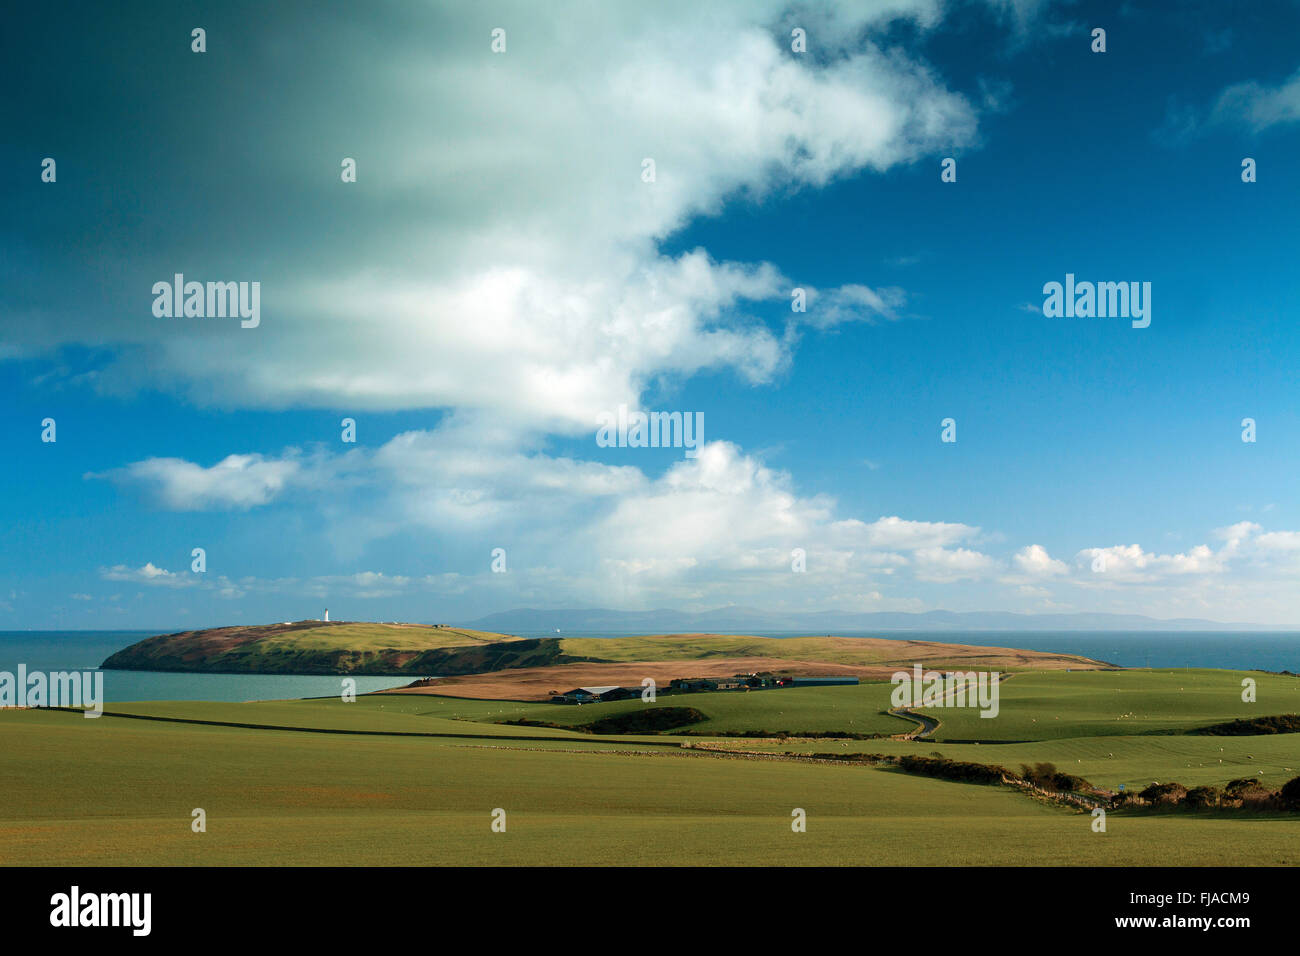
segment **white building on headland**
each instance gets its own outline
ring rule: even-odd
[[[326,622],[330,621],[329,620],[329,612],[327,607],[324,612],[324,616],[323,620]]]

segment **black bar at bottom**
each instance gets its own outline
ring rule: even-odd
[[[1195,934],[1229,945],[1244,939],[1273,939],[1293,927],[1299,879],[1293,869],[874,868],[870,869],[613,868],[605,869],[409,869],[63,868],[1,870],[0,924],[9,943],[28,937],[84,943],[113,939],[126,946],[192,942],[362,946],[419,943],[438,946],[517,943],[530,948],[568,946],[576,933],[596,943],[608,933],[619,946],[670,946],[672,941],[720,935],[744,941],[850,931],[878,931],[920,944],[956,935],[969,941],[1022,938],[1029,931],[1050,932],[1065,940],[1184,940]],[[72,922],[113,922],[118,926],[71,926]]]

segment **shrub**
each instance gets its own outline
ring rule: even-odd
[[[1285,783],[1279,792],[1279,799],[1284,808],[1294,810],[1300,810],[1300,775]]]
[[[905,755],[899,757],[898,765],[906,772],[922,775],[969,782],[992,784],[1001,783],[1007,776],[1014,776],[1003,767],[969,762],[955,761],[944,758],[939,758]]]
[[[1279,794],[1262,786],[1241,791],[1239,805],[1245,809],[1262,811],[1275,809],[1280,806]]]
[[[598,734],[655,734],[702,721],[708,719],[707,715],[693,708],[685,707],[656,707],[630,711],[601,718],[586,724],[570,725],[524,718],[505,720],[502,724],[516,726],[539,727],[577,731]]]
[[[1219,807],[1222,797],[1222,792],[1215,786],[1200,786],[1187,791],[1183,804],[1189,808],[1198,809]]]
[[[1253,790],[1261,790],[1265,789],[1260,781],[1255,777],[1246,777],[1244,778],[1236,778],[1228,782],[1225,787],[1225,793],[1238,798],[1243,792]]]
[[[1191,732],[1196,734],[1215,736],[1245,736],[1300,732],[1300,714],[1284,714],[1237,720],[1205,727]]]
[[[1021,776],[1029,782],[1045,790],[1056,792],[1069,792],[1089,788],[1090,784],[1083,778],[1057,770],[1052,763],[1038,763],[1031,767],[1026,764],[1021,764]]]
[[[1185,798],[1188,792],[1186,787],[1176,782],[1162,784],[1153,784],[1144,789],[1139,795],[1143,800],[1153,805],[1177,805]]]
[[[775,731],[760,729],[753,729],[742,731],[717,731],[713,730],[691,731],[683,731],[681,735],[716,737],[765,738],[781,739],[796,738],[823,739],[846,739],[863,740],[882,739],[890,735],[878,733],[862,733],[839,730],[835,731],[791,731],[787,730]]]
[[[706,715],[692,707],[654,707],[627,711],[623,713],[604,717],[577,728],[594,734],[652,734],[690,725],[708,719]]]

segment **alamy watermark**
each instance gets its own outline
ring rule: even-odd
[[[68,893],[56,893],[51,898],[50,926],[58,928],[95,927],[129,927],[135,937],[149,936],[151,930],[152,894],[147,892],[117,893],[104,893],[82,892],[79,886],[73,885]]]
[[[704,412],[629,412],[627,405],[619,405],[617,412],[602,412],[597,418],[598,429],[596,440],[598,447],[685,448],[685,458],[696,458],[703,443]]]
[[[979,707],[981,718],[996,718],[999,712],[999,672],[923,672],[921,665],[915,664],[912,672],[898,671],[891,676],[891,683],[896,685],[891,695],[891,705],[895,708],[922,707]]]
[[[211,318],[240,317],[242,328],[257,328],[260,323],[260,281],[220,282],[185,281],[183,273],[176,273],[172,282],[160,281],[153,284],[152,293],[155,297],[152,309],[154,317],[164,318],[183,317]]]
[[[1151,282],[1076,282],[1074,273],[1067,273],[1064,284],[1053,281],[1046,283],[1042,290],[1045,297],[1042,308],[1043,316],[1051,318],[1067,317],[1130,318],[1132,328],[1147,328],[1151,321]]]
[[[45,672],[28,670],[26,664],[19,664],[16,674],[9,671],[0,671],[0,708],[24,708],[57,707],[85,708],[85,718],[97,718],[103,714],[103,672],[98,670]]]

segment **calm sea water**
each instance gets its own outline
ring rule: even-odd
[[[246,701],[253,700],[275,700],[338,695],[341,691],[340,676],[207,674],[112,670],[103,672],[105,701],[176,700]],[[0,632],[0,671],[16,672],[19,663],[26,664],[28,671],[83,670],[97,668],[109,655],[155,633],[118,631],[104,632]],[[414,677],[372,677],[358,676],[356,688],[358,694],[408,684]]]
[[[1300,672],[1300,632],[1031,632],[874,631],[870,632],[839,632],[841,636],[879,637],[1009,647],[1077,654],[1127,667],[1196,667]],[[106,701],[153,700],[193,700],[238,701],[282,699],[338,695],[341,678],[326,676],[199,674],[139,671],[106,671],[104,685]],[[121,631],[33,632],[0,632],[0,671],[15,672],[20,662],[30,670],[79,670],[95,668],[112,653],[154,633]],[[357,677],[357,691],[362,693],[407,684],[413,677]],[[594,636],[551,632],[522,633],[525,637]],[[792,637],[808,632],[768,632],[761,636]]]

